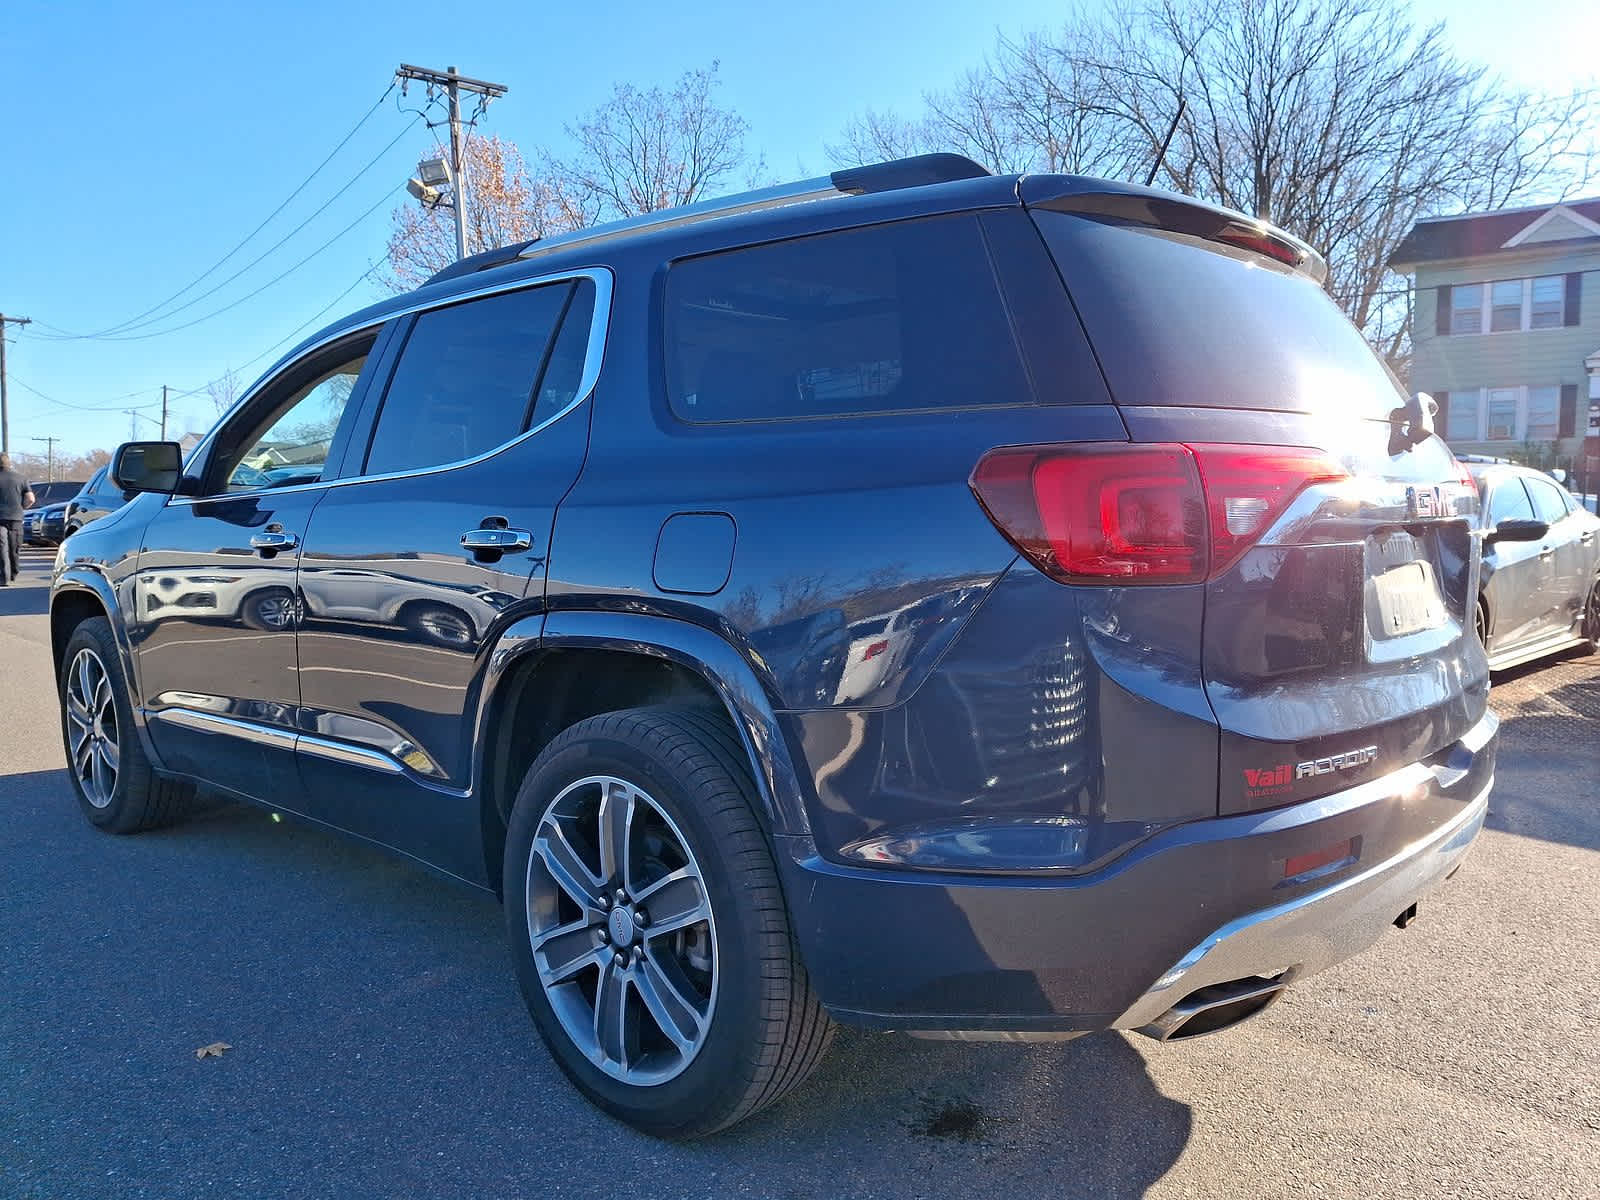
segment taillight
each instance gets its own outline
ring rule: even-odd
[[[1225,571],[1260,537],[1300,491],[1312,484],[1346,477],[1346,471],[1322,451],[1304,448],[1241,445],[1092,443],[999,448],[984,456],[973,473],[970,486],[993,522],[1038,567],[1059,580],[1082,583],[1195,583]]]

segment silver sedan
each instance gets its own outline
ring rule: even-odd
[[[1600,650],[1600,519],[1585,509],[1555,480],[1539,471],[1507,464],[1469,465],[1480,492],[1484,544],[1481,592],[1476,615],[1477,632],[1496,671],[1585,643]]]

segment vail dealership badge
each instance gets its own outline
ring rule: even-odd
[[[1284,763],[1257,768],[1247,768],[1242,771],[1247,798],[1256,798],[1290,792],[1293,784],[1305,779],[1363,767],[1376,761],[1379,749],[1374,745],[1334,755],[1301,762],[1297,764]]]

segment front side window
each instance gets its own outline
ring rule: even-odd
[[[408,336],[383,401],[366,458],[365,474],[382,474],[439,466],[478,457],[514,439],[533,424],[558,414],[576,398],[594,303],[594,284],[585,278],[504,293],[421,313]]]
[[[1552,524],[1564,518],[1567,514],[1567,506],[1560,488],[1553,482],[1545,479],[1529,478],[1525,480],[1539,520]]]
[[[1492,389],[1488,392],[1486,437],[1490,440],[1512,440],[1515,436],[1517,401],[1517,390],[1513,389]]]
[[[1486,523],[1491,527],[1510,519],[1535,519],[1534,510],[1520,478],[1513,476],[1500,479],[1493,488],[1488,501]]]
[[[207,477],[213,482],[210,491],[245,492],[315,483],[322,478],[332,444],[346,412],[376,335],[371,333],[339,351],[293,366],[217,436],[215,457]]]
[[[1451,391],[1448,396],[1446,439],[1452,441],[1469,441],[1478,439],[1480,393],[1476,388],[1468,391]]]
[[[1530,327],[1535,329],[1562,327],[1564,320],[1565,280],[1563,276],[1537,277],[1532,281]]]
[[[1523,282],[1519,279],[1494,282],[1491,286],[1491,332],[1518,330],[1522,327],[1522,304]]]
[[[1451,291],[1451,315],[1450,330],[1452,334],[1480,333],[1482,329],[1483,288],[1479,283],[1455,286]]]
[[[1528,395],[1526,438],[1536,440],[1552,440],[1558,437],[1559,428],[1560,388],[1552,386],[1529,388]]]
[[[739,249],[680,262],[668,274],[665,326],[670,407],[679,418],[693,422],[746,421],[1033,403],[1033,399],[980,226],[971,215],[900,222]]]

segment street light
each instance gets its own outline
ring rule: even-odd
[[[448,162],[440,156],[419,161],[416,175],[407,181],[407,191],[427,208],[453,207],[453,195],[446,196],[447,189],[453,193],[451,172]]]

